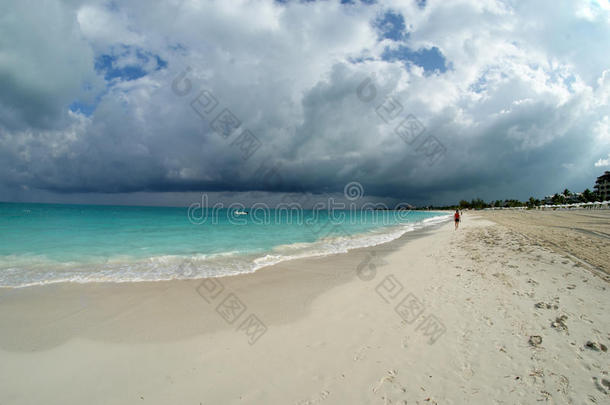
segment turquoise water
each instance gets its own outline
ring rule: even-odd
[[[262,267],[293,258],[323,255],[347,251],[354,248],[374,245],[394,239],[406,232],[446,218],[444,213],[412,211],[360,211],[354,210],[314,211],[251,209],[245,214],[240,215],[234,210],[225,209],[192,211],[186,208],[0,203],[0,286],[23,286],[65,281],[84,282],[107,281],[135,281],[209,277],[252,272]]]

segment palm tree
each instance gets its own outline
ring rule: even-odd
[[[582,195],[586,201],[587,202],[595,202],[596,200],[596,195],[587,188],[583,191]]]
[[[564,204],[565,202],[565,196],[556,193],[552,198],[552,203],[555,204]]]
[[[528,201],[527,205],[531,208],[535,206],[536,204],[536,199],[532,196],[531,196]]]

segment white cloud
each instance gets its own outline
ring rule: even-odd
[[[85,84],[92,88],[100,84],[93,68],[94,53],[87,42],[79,34],[77,25],[73,18],[74,11],[62,2],[47,2],[37,3],[35,7],[25,2],[0,2],[0,105],[0,123],[7,127],[19,130],[26,126],[42,128],[55,127],[59,125],[70,125],[65,107],[77,98],[86,98],[90,95],[83,90]]]
[[[422,200],[481,190],[488,193],[533,193],[545,188],[552,192],[566,178],[555,175],[555,169],[568,161],[577,186],[588,183],[586,171],[609,141],[610,66],[605,55],[610,54],[608,10],[578,2],[508,2],[496,0],[429,1],[423,10],[413,2],[383,0],[373,5],[341,5],[337,1],[276,3],[241,1],[168,2],[152,7],[146,1],[132,1],[109,8],[96,1],[82,1],[71,10],[61,2],[45,2],[46,10],[33,10],[15,2],[4,11],[14,8],[20,24],[1,26],[0,44],[15,43],[0,50],[0,90],[10,89],[17,97],[0,98],[0,154],[9,169],[0,174],[0,184],[23,184],[55,190],[129,191],[134,190],[189,190],[204,186],[242,190],[260,186],[250,176],[262,162],[281,164],[284,184],[313,191],[336,191],[347,181],[358,180],[377,193],[403,194]],[[379,42],[372,22],[390,8],[403,14],[410,35],[402,44],[414,49],[437,47],[453,68],[442,74],[430,74],[420,67],[406,68],[401,61],[385,61],[380,57],[389,41]],[[230,142],[210,132],[206,123],[194,113],[188,104],[202,87],[212,91],[222,106],[228,108],[264,143],[256,157],[244,163]],[[397,123],[385,124],[374,109],[389,94],[401,102],[403,115],[414,114],[426,127],[425,136],[434,135],[448,148],[445,160],[430,168],[415,145],[407,145],[393,132]],[[128,47],[113,63],[118,69],[140,64],[137,54],[141,49],[168,62],[161,70],[151,58],[143,68],[148,74],[136,80],[102,81],[103,73],[94,71],[95,57]],[[82,84],[92,81],[100,103],[91,117],[68,113],[68,104],[83,95]],[[191,67],[192,94],[181,98],[171,92],[171,82],[187,66]],[[379,97],[367,104],[356,98],[356,89],[365,77],[374,75]],[[35,103],[46,106],[55,118],[53,127],[36,126]],[[540,173],[537,186],[524,180],[531,172]],[[47,30],[40,36],[33,35],[35,25]],[[41,145],[52,144],[50,155]]]
[[[605,142],[610,143],[610,121],[609,116],[605,115],[601,120],[594,124],[593,129],[594,134],[596,135],[598,140]]]
[[[141,44],[145,39],[144,35],[137,33],[129,19],[125,13],[97,5],[85,5],[78,9],[76,17],[80,30],[85,37],[92,43],[99,45],[110,45],[118,43],[129,45]]]
[[[607,155],[609,156],[605,159],[600,158],[595,164],[595,167],[601,167],[610,166],[610,154]]]

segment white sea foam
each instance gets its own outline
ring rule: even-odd
[[[302,242],[277,246],[271,251],[264,254],[246,254],[234,251],[211,254],[198,254],[186,256],[174,255],[155,256],[144,259],[138,259],[122,256],[116,256],[106,260],[87,263],[63,263],[49,260],[42,256],[25,258],[5,257],[0,264],[0,287],[11,287],[15,288],[64,282],[86,283],[95,282],[126,282],[159,281],[179,279],[195,279],[235,275],[255,272],[260,269],[285,261],[347,252],[354,249],[379,245],[396,239],[408,232],[448,221],[451,215],[441,215],[416,222],[379,229],[360,234],[328,237],[311,243]]]

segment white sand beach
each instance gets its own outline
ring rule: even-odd
[[[561,229],[550,227],[556,221],[583,221],[582,213],[467,213],[458,232],[450,222],[420,233],[412,233],[390,243],[334,256],[285,262],[252,274],[212,280],[113,284],[61,284],[0,291],[0,404],[411,404],[457,404],[610,403],[610,352],[610,306],[607,270],[591,246],[610,252],[608,219],[610,212],[595,212],[606,225],[592,233],[580,232],[581,242],[550,243],[535,235],[531,221],[517,221],[519,215],[546,215],[550,223],[535,225],[541,233],[563,235]]]

